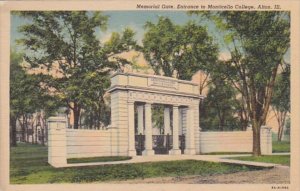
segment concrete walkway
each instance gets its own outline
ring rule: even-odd
[[[90,166],[108,165],[117,164],[127,164],[138,163],[153,162],[166,161],[187,160],[196,160],[214,162],[220,162],[230,164],[234,164],[247,165],[260,167],[271,168],[277,166],[281,166],[280,164],[266,163],[260,162],[244,161],[232,159],[228,159],[226,158],[233,157],[251,156],[251,154],[232,154],[230,155],[165,155],[143,156],[135,156],[131,158],[133,159],[122,161],[102,162],[80,163],[76,163],[68,164],[64,167],[69,167]],[[287,155],[290,153],[275,153],[272,155]]]

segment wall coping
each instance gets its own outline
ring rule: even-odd
[[[67,122],[67,121],[66,117],[58,116],[54,116],[56,117],[49,117],[47,120],[47,122]]]
[[[112,78],[118,75],[129,76],[134,76],[147,78],[151,78],[164,79],[171,80],[177,82],[198,86],[198,84],[187,80],[181,80],[171,77],[162,76],[156,75],[143,74],[137,73],[125,72],[127,73],[120,72],[116,72],[110,76]]]
[[[160,90],[152,88],[138,87],[128,85],[124,86],[120,85],[115,85],[111,87],[106,91],[109,93],[110,93],[117,90],[121,90],[126,91],[128,90],[142,92],[146,92],[160,94],[176,96],[190,97],[200,99],[204,99],[205,97],[206,96],[196,94],[188,93],[178,92],[166,90]]]

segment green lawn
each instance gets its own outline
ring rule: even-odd
[[[123,156],[109,156],[105,157],[97,157],[81,158],[73,158],[67,159],[67,163],[81,163],[98,162],[104,162],[119,161],[128,160],[132,158],[133,157]]]
[[[288,166],[290,165],[290,155],[265,155],[263,156],[256,157],[252,156],[238,157],[233,157],[229,159],[233,159],[247,161],[262,162],[271,163],[280,164]]]
[[[273,148],[272,151],[276,153],[283,152],[290,152],[290,142],[288,141],[280,141],[282,142],[277,141],[273,141],[272,148]]]
[[[253,154],[250,152],[212,152],[210,153],[203,153],[200,155],[227,155],[242,154]]]
[[[257,170],[261,168],[238,165],[225,164],[219,163],[199,161],[190,160],[180,161],[158,162],[153,162],[134,164],[122,164],[114,165],[94,166],[84,167],[54,168],[47,163],[47,148],[42,146],[25,144],[19,144],[17,148],[11,148],[10,179],[11,184],[33,184],[37,183],[41,184],[46,183],[80,183],[99,182],[115,180],[137,179],[155,177],[162,177],[171,176],[175,177],[189,175],[202,175],[223,174],[241,171]]]

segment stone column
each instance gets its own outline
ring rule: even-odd
[[[180,109],[178,110],[179,114],[179,117],[178,115],[179,121],[178,127],[179,129],[179,135],[181,135],[183,130],[182,117],[182,109]]]
[[[144,134],[144,107],[143,105],[139,105],[137,106],[138,118],[138,135],[143,134]]]
[[[184,152],[184,153],[188,155],[192,155],[196,154],[195,145],[194,134],[195,132],[194,127],[195,129],[194,116],[193,107],[191,106],[190,105],[187,111],[187,125],[186,142],[186,148]],[[197,125],[198,127],[198,124]]]
[[[154,155],[154,151],[152,147],[152,126],[151,107],[151,103],[146,103],[145,106],[145,149],[142,154],[143,155]]]
[[[170,134],[171,134],[170,125],[170,108],[166,106],[165,105],[164,112],[164,133],[165,135]]]
[[[173,140],[173,147],[171,151],[170,150],[170,154],[175,155],[181,154],[181,150],[179,148],[179,117],[178,106],[173,106],[173,134],[172,132]]]
[[[135,143],[135,139],[134,122],[134,102],[132,101],[128,101],[128,156],[136,156]]]

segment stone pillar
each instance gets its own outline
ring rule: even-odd
[[[150,103],[146,103],[145,106],[145,149],[142,154],[143,155],[154,155],[154,151],[152,145],[152,122],[151,105]]]
[[[271,129],[272,129],[271,127],[263,126],[261,126],[261,133],[260,137],[261,147],[261,153],[264,155],[272,155],[272,133]]]
[[[139,105],[137,106],[138,120],[138,133],[136,134],[141,135],[139,134],[144,134],[144,107],[143,105]]]
[[[171,134],[170,125],[170,108],[166,106],[165,105],[164,112],[164,133],[165,135],[170,134]]]
[[[196,154],[195,145],[194,135],[195,131],[194,112],[194,108],[191,106],[190,105],[187,111],[187,125],[186,142],[186,148],[183,154],[192,155]],[[198,124],[197,125],[198,127]]]
[[[201,153],[200,144],[200,138],[201,128],[199,127],[200,125],[199,107],[199,100],[196,100],[195,98],[194,102],[195,104],[193,106],[194,123],[194,133],[195,131],[194,135],[195,141],[194,140],[195,144],[196,154],[200,154]]]
[[[66,139],[66,131],[67,121],[65,117],[51,117],[47,120],[48,126],[48,163],[53,166],[56,167],[63,167],[67,165],[67,160]]]
[[[128,114],[128,101],[130,101],[129,96],[130,92],[118,90],[116,91],[111,92],[111,126],[116,128],[115,129],[112,133],[112,137],[113,144],[112,148],[113,155],[122,156],[128,155],[129,147],[129,123],[128,119],[134,117],[129,117]]]
[[[135,143],[134,119],[134,102],[132,101],[128,101],[128,156],[136,156]]]
[[[179,134],[180,136],[183,132],[183,126],[182,122],[183,124],[182,117],[182,109],[177,110],[179,111],[179,117],[178,115],[179,121],[178,127],[179,129]]]
[[[172,132],[173,140],[173,147],[171,151],[170,150],[170,154],[175,155],[181,154],[181,150],[179,148],[179,117],[178,106],[173,106],[173,134]]]

